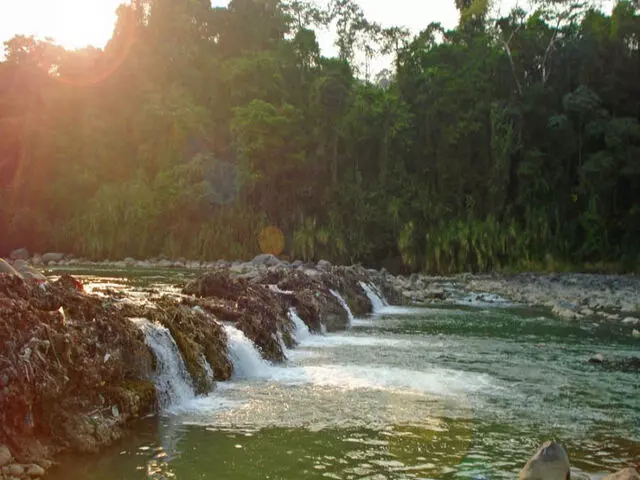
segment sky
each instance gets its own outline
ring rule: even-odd
[[[50,37],[63,47],[73,49],[90,45],[100,48],[104,46],[111,36],[116,17],[115,10],[123,0],[0,0],[0,44],[17,34],[34,35],[41,38]],[[453,28],[457,24],[458,14],[453,0],[358,0],[368,19],[380,23],[384,26],[405,26],[415,33],[423,29],[431,22],[440,22],[447,28]],[[318,35],[323,54],[331,55],[336,53],[331,34],[327,32]],[[498,0],[497,7],[500,12],[504,13],[517,4],[527,6],[528,0]],[[223,6],[227,4],[227,0],[212,0],[213,6]]]

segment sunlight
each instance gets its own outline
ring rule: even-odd
[[[77,49],[91,45],[101,49],[111,37],[116,19],[116,9],[123,0],[22,0],[18,2],[13,2],[5,6],[3,14],[0,18],[0,38],[5,39],[17,34],[33,35],[39,38],[50,37],[58,44],[68,49]]]

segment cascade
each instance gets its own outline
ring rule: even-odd
[[[269,362],[263,359],[257,348],[252,341],[247,338],[245,334],[234,326],[229,324],[225,324],[224,328],[228,338],[228,356],[233,365],[234,375],[234,379],[262,378],[270,376],[270,372],[272,367]]]
[[[157,323],[152,322],[145,318],[132,318],[131,321],[135,323],[145,335],[146,343],[151,349],[156,359],[156,368],[154,378],[159,404],[162,410],[185,403],[195,397],[195,393],[191,379],[177,345],[167,328]]]
[[[301,343],[306,340],[310,338],[312,335],[309,328],[299,316],[294,308],[290,308],[288,312],[289,319],[294,323],[295,329],[295,337],[298,343]]]
[[[348,325],[351,326],[353,322],[354,318],[349,306],[343,297],[337,292],[331,289],[329,289],[329,290],[334,297],[338,300],[345,310],[347,312],[349,320]]]
[[[384,300],[383,296],[378,293],[375,288],[371,285],[361,281],[360,284],[367,296],[371,302],[373,307],[373,313],[377,313],[387,307],[388,303]]]

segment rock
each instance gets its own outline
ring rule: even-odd
[[[157,262],[157,267],[162,268],[170,268],[173,266],[173,262],[167,259],[161,259],[161,260]]]
[[[136,262],[137,263],[135,259],[131,257],[126,257],[124,260],[125,266],[129,268],[136,266]]]
[[[583,308],[585,309],[580,310],[580,314],[586,316],[590,316],[594,315],[594,311],[592,309],[588,308]]]
[[[4,466],[2,469],[5,476],[11,476],[18,477],[18,478],[23,476],[25,472],[25,470],[23,466],[18,464],[11,464]]]
[[[10,463],[12,459],[12,457],[11,453],[9,449],[6,445],[0,445],[0,467],[2,467]]]
[[[25,248],[21,248],[12,251],[8,257],[12,260],[25,260],[29,259],[30,256],[28,250]]]
[[[31,263],[34,265],[41,265],[43,264],[43,260],[41,255],[36,253],[37,254],[34,254],[31,260]]]
[[[623,324],[628,325],[640,325],[640,319],[631,317],[628,317],[623,320],[622,321]]]
[[[602,364],[605,360],[603,354],[599,353],[589,358],[588,362],[594,364]]]
[[[27,466],[26,471],[27,476],[32,477],[40,477],[44,476],[45,472],[45,469],[39,465],[36,464],[32,464]]]
[[[636,329],[634,329],[632,333],[632,336],[635,338],[640,338],[640,331]]]
[[[563,303],[554,305],[551,312],[561,318],[569,320],[577,320],[583,317],[582,315],[572,309],[565,306],[565,302],[561,302]]]
[[[629,467],[613,474],[605,476],[602,480],[640,480],[640,475],[636,469],[632,467]]]
[[[257,256],[250,262],[254,265],[259,266],[263,265],[268,267],[271,266],[276,266],[281,264],[281,262],[278,258],[271,254],[262,254]]]
[[[51,253],[46,253],[42,256],[42,260],[45,264],[49,264],[49,262],[59,262],[63,260],[64,258],[64,254],[60,253],[53,253],[49,252]]]
[[[317,268],[319,269],[326,270],[331,268],[332,266],[333,265],[329,262],[325,260],[319,260],[317,263]]]
[[[565,480],[570,477],[570,467],[568,455],[562,445],[550,441],[543,444],[539,450],[527,463],[520,473],[519,480]]]
[[[0,274],[4,273],[17,276],[17,277],[22,278],[21,274],[4,260],[0,258]]]

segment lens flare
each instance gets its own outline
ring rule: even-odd
[[[285,243],[285,239],[281,230],[275,226],[266,226],[261,232],[259,236],[259,244],[262,252],[266,254],[271,254],[277,256],[281,254],[284,249]]]

